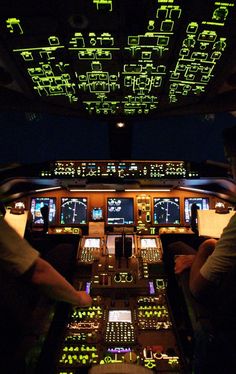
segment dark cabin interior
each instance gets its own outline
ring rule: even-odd
[[[210,308],[195,299],[189,289],[189,268],[177,277],[169,249],[174,242],[181,241],[195,249],[207,238],[220,238],[224,228],[235,213],[236,193],[236,33],[235,25],[236,6],[234,1],[193,0],[188,2],[180,0],[117,0],[41,1],[31,4],[27,1],[2,0],[0,7],[0,219],[5,219],[31,246],[78,290],[85,290],[93,299],[92,306],[84,308],[53,300],[43,294],[23,276],[19,278],[4,273],[0,260],[1,293],[0,298],[0,369],[3,374],[86,374],[130,373],[201,374],[235,373],[236,369],[235,322],[235,273],[234,265],[219,289],[218,301]],[[45,216],[41,209],[47,205]]]

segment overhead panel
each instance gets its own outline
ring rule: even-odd
[[[19,73],[27,82],[31,94],[44,102],[72,109],[82,115],[121,116],[151,115],[168,108],[175,108],[199,102],[208,95],[216,80],[216,75],[221,71],[226,59],[225,54],[233,49],[235,6],[234,2],[213,1],[149,0],[142,1],[82,0],[75,5],[69,1],[63,5],[59,2],[58,7],[54,9],[42,2],[41,12],[17,8],[2,12],[0,25],[2,45],[13,59]]]

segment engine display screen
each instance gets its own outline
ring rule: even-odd
[[[116,224],[125,225],[134,224],[134,216],[133,199],[131,198],[108,198],[107,201],[107,224],[116,225]]]

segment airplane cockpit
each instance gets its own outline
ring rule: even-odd
[[[2,0],[0,7],[0,181],[0,218],[16,232],[20,241],[24,240],[39,253],[40,257],[52,265],[75,289],[91,296],[92,303],[88,308],[53,300],[29,282],[29,274],[18,277],[6,275],[0,262],[1,291],[0,296],[0,368],[4,374],[118,374],[123,373],[208,374],[233,373],[236,369],[234,335],[234,315],[236,311],[234,265],[219,289],[218,301],[210,308],[196,298],[189,288],[190,267],[176,275],[174,269],[177,256],[172,256],[171,249],[176,242],[192,248],[196,253],[205,240],[212,238],[218,241],[234,217],[236,209],[236,70],[235,3],[209,0],[185,2],[181,0],[120,0],[40,1],[30,6],[25,0],[19,2]],[[3,230],[0,234],[0,251],[2,244]]]

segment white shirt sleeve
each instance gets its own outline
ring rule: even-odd
[[[206,279],[215,283],[219,283],[226,273],[236,264],[236,213],[230,220],[228,224],[224,229],[222,234],[219,240],[216,245],[215,249],[211,256],[209,256],[207,260],[200,270],[201,275]]]
[[[21,238],[13,228],[2,218],[0,218],[0,267],[11,274],[16,276],[24,274],[33,264],[39,256],[39,252],[32,247],[26,240]]]

